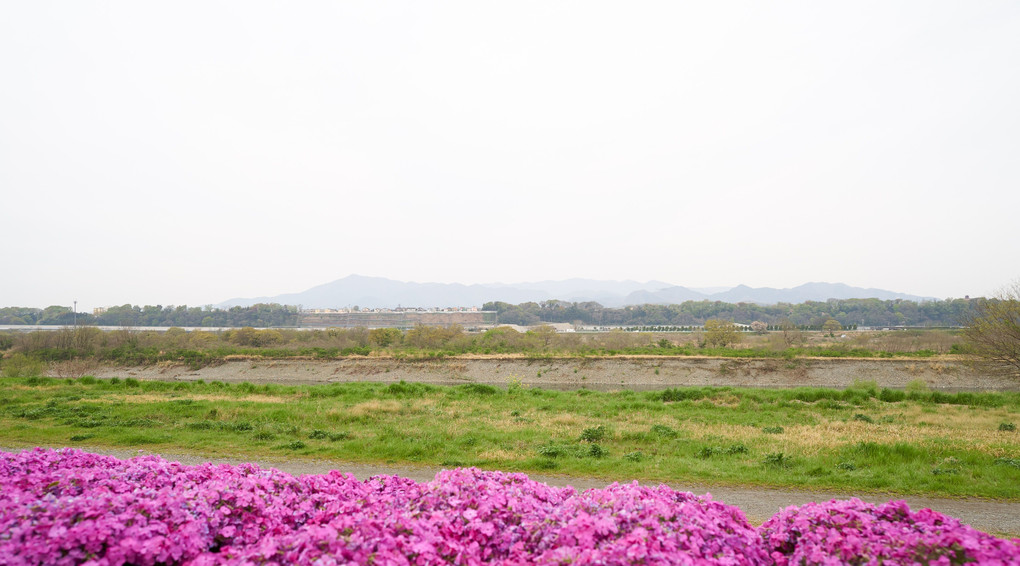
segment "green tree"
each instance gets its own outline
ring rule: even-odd
[[[399,342],[403,335],[403,334],[398,328],[377,328],[369,331],[369,340],[378,346],[384,348]]]
[[[251,327],[244,327],[228,332],[230,342],[242,346],[252,346],[256,345],[256,330]]]
[[[284,339],[280,331],[273,329],[261,329],[255,331],[252,345],[258,347],[262,347],[274,345],[282,343]]]
[[[451,325],[447,327],[427,326],[420,324],[406,332],[404,339],[406,344],[419,349],[439,349],[455,338],[460,337],[463,333],[463,328],[458,325]]]
[[[519,349],[523,334],[508,326],[500,326],[486,331],[480,338],[480,345],[486,349],[492,349],[498,352],[515,351]]]
[[[835,332],[842,330],[842,326],[840,324],[837,320],[833,318],[829,318],[823,323],[822,328],[823,332],[827,332],[831,338],[833,337]]]
[[[709,346],[722,347],[737,342],[739,338],[736,325],[732,322],[714,318],[706,320],[705,325],[705,343]]]

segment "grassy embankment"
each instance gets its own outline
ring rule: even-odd
[[[1020,394],[878,390],[873,384],[862,384],[844,391],[820,389],[768,390],[717,388],[689,388],[650,392],[562,392],[512,386],[507,390],[476,384],[448,387],[401,383],[387,385],[366,383],[298,386],[83,379],[28,378],[0,380],[0,446],[45,446],[128,447],[255,459],[301,458],[455,466],[600,477],[607,480],[680,481],[707,483],[889,491],[905,493],[1020,499]]]

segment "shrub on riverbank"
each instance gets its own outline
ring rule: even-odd
[[[953,354],[941,330],[903,332],[896,341],[881,337],[884,333],[856,333],[852,339],[830,339],[819,334],[806,343],[774,345],[763,337],[740,332],[741,342],[700,340],[697,333],[634,332],[558,333],[548,326],[520,332],[506,326],[472,334],[457,326],[446,328],[420,327],[403,331],[396,329],[335,328],[304,330],[239,328],[217,332],[171,328],[163,332],[152,330],[102,330],[91,326],[29,332],[0,332],[0,356],[22,355],[37,362],[54,363],[82,360],[123,365],[185,364],[193,368],[216,364],[235,356],[281,359],[296,358],[329,360],[371,355],[410,359],[431,359],[467,355],[521,355],[531,357],[574,357],[632,355],[657,356],[705,356],[735,358],[792,359],[806,357],[850,358],[930,358],[938,354]]]

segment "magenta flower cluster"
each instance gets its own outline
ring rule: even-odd
[[[1008,540],[998,539],[962,523],[958,520],[928,509],[912,512],[904,501],[892,501],[878,506],[855,499],[822,503],[810,503],[797,507],[791,507],[777,514],[763,524],[759,530],[777,566],[808,564],[904,564],[943,565],[973,563],[988,565],[1020,564],[1020,539]]]
[[[1020,558],[1020,540],[999,540],[929,510],[912,513],[901,502],[876,507],[854,500],[789,508],[755,530],[739,509],[663,486],[614,485],[581,493],[532,481],[523,475],[462,469],[440,472],[433,481],[421,484],[398,476],[377,476],[362,482],[340,472],[298,477],[248,464],[187,466],[148,455],[124,461],[78,451],[37,449],[16,454],[0,453],[0,565],[43,564],[135,565],[364,564],[811,564],[1016,563]]]

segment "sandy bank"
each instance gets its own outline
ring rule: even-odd
[[[782,388],[808,386],[844,388],[859,380],[876,382],[881,387],[904,388],[912,382],[923,381],[930,389],[945,391],[1018,391],[1020,384],[1014,379],[981,374],[956,360],[934,359],[838,359],[818,358],[786,360],[685,357],[619,357],[596,358],[460,357],[425,361],[375,357],[354,357],[336,361],[243,359],[194,370],[182,365],[165,365],[141,367],[101,367],[94,372],[97,377],[134,377],[142,379],[210,381],[293,384],[316,384],[359,381],[390,382],[405,381],[438,384],[482,383],[503,386],[511,384],[558,389],[649,390],[680,386],[722,386]]]

